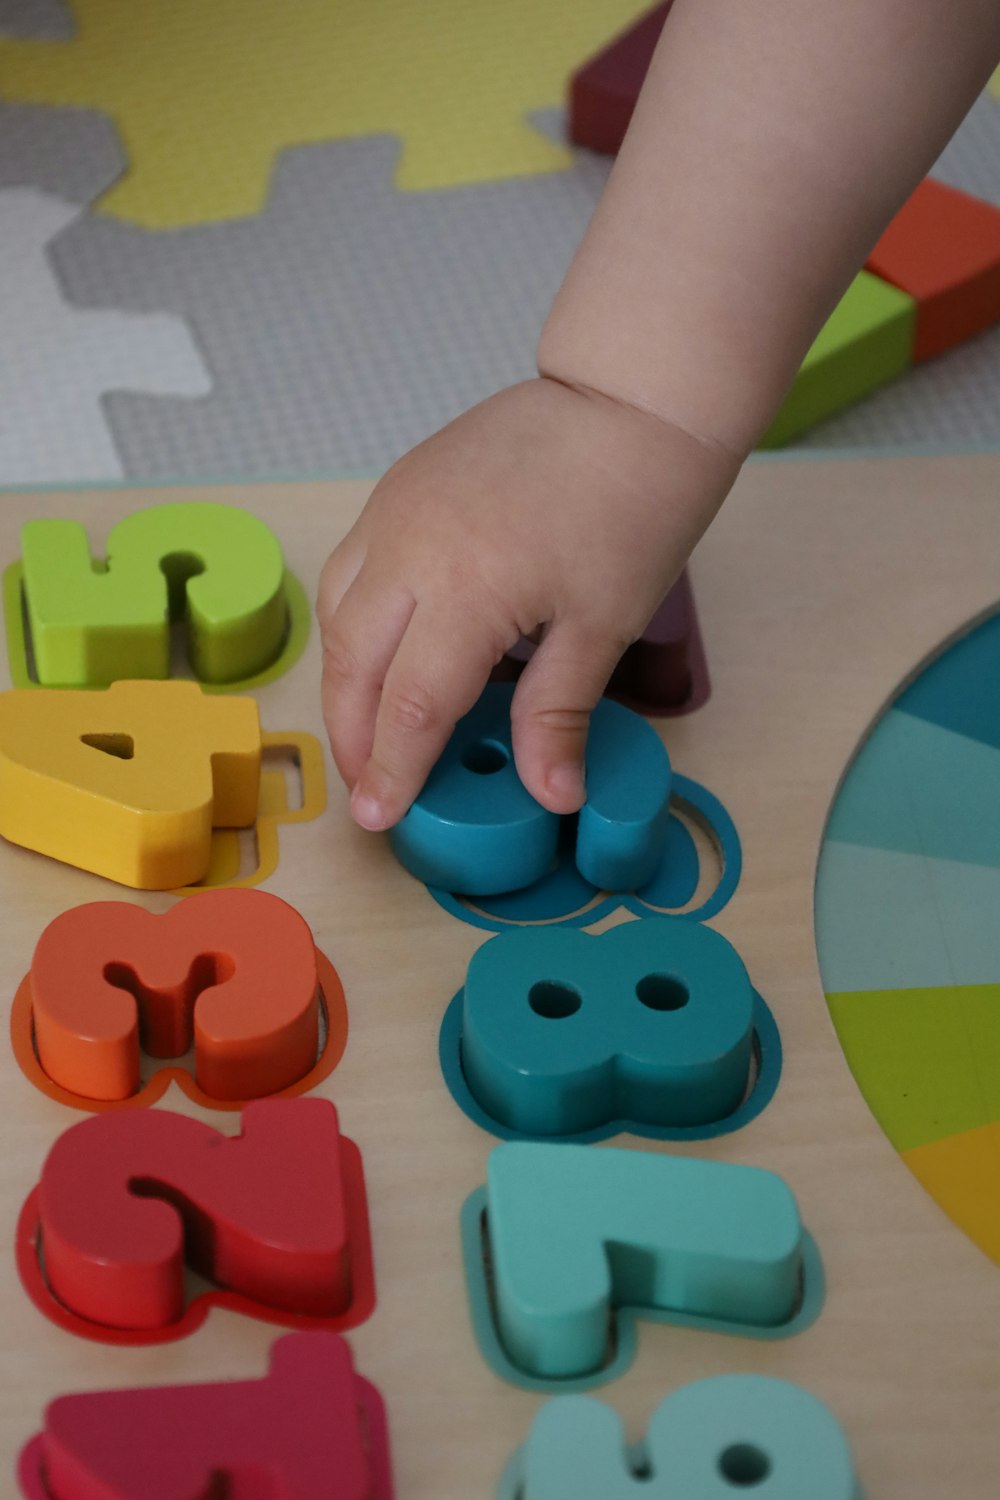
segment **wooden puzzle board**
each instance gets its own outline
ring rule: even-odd
[[[1000,1273],[932,1203],[880,1132],[846,1067],[823,999],[813,939],[813,881],[822,830],[837,784],[866,729],[917,664],[1000,598],[1000,455],[959,458],[751,463],[694,562],[693,577],[713,681],[713,697],[697,714],[663,723],[675,768],[707,785],[732,812],[744,846],[744,877],[717,925],[737,946],[781,1026],[786,1066],[777,1096],[760,1117],[737,1134],[675,1150],[773,1168],[792,1186],[825,1263],[828,1302],[814,1327],[787,1341],[767,1343],[642,1322],[637,1360],[624,1377],[596,1393],[619,1410],[637,1438],[656,1404],[673,1388],[709,1374],[748,1370],[797,1380],[829,1403],[847,1429],[866,1494],[884,1500],[982,1500],[996,1489],[998,1438]],[[469,1325],[459,1239],[459,1208],[483,1177],[492,1140],[461,1114],[443,1085],[436,1056],[439,1020],[483,934],[447,914],[396,863],[385,842],[351,826],[344,793],[330,770],[329,808],[320,820],[282,829],[280,865],[266,885],[301,910],[343,977],[351,1022],[346,1057],[320,1091],[336,1100],[344,1131],[361,1146],[367,1173],[379,1300],[373,1319],[349,1336],[359,1368],[387,1398],[398,1495],[404,1500],[460,1500],[493,1495],[502,1467],[525,1436],[541,1398],[504,1385],[481,1360]],[[7,1477],[49,1399],[59,1392],[260,1375],[277,1329],[215,1309],[193,1338],[153,1348],[114,1348],[77,1340],[46,1322],[20,1290],[10,1250],[17,1213],[54,1138],[83,1117],[32,1089],[0,1046],[0,1209],[7,1248],[0,1264],[0,1462]],[[359,510],[368,486],[344,483],[5,495],[0,510],[0,560],[17,558],[19,524],[29,516],[70,515],[85,521],[96,551],[113,521],[141,505],[207,496],[245,506],[269,522],[310,593],[323,558]],[[0,849],[3,993],[12,997],[43,926],[68,906],[95,899],[132,899],[162,911],[170,898],[138,895],[4,844]],[[320,730],[319,647],[314,634],[301,662],[258,694],[265,728]],[[199,1114],[174,1088],[159,1105]],[[236,1117],[202,1112],[202,1117],[231,1134]]]

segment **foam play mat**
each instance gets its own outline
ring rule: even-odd
[[[493,4],[289,0],[281,5],[155,0],[0,0],[0,354],[0,484],[376,472],[476,400],[531,374],[540,326],[611,170],[608,158],[568,147],[563,106],[570,72],[643,9],[635,0],[499,0]],[[1000,333],[994,328],[934,362],[913,369],[800,439],[813,447],[1000,440]],[[936,177],[1000,204],[1000,102],[986,92],[934,170]]]

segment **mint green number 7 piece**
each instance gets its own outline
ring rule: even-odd
[[[241,510],[213,502],[156,505],[129,515],[110,530],[105,563],[93,561],[85,528],[75,520],[43,519],[27,522],[21,532],[23,593],[38,681],[44,686],[101,687],[119,679],[164,678],[170,675],[171,620],[183,618],[187,626],[187,650],[195,675],[205,683],[220,684],[250,677],[268,667],[280,655],[289,623],[282,549],[263,521]]]
[[[466,1249],[473,1317],[481,1349],[497,1370],[515,1383],[576,1382],[611,1377],[630,1359],[629,1327],[635,1316],[714,1327],[758,1337],[786,1337],[816,1315],[820,1290],[816,1263],[792,1193],[780,1177],[757,1168],[653,1153],[562,1144],[514,1142],[495,1147],[488,1160],[486,1190],[468,1200],[465,1217],[468,1227],[477,1215],[486,1234],[491,1288],[489,1324],[480,1316],[480,1282],[475,1262],[485,1265],[479,1237],[467,1236]]]

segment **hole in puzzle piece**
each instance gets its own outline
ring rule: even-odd
[[[495,741],[484,740],[474,742],[464,748],[461,754],[461,764],[470,771],[478,775],[492,775],[504,769],[509,763],[511,758],[505,746]]]
[[[528,995],[529,1005],[536,1015],[550,1019],[565,1019],[576,1013],[580,1009],[582,1002],[580,994],[569,985],[551,981],[540,981],[532,985]]]
[[[680,1496],[717,1500],[755,1491],[763,1484],[770,1500],[858,1500],[861,1493],[847,1439],[832,1412],[810,1392],[783,1380],[756,1375],[725,1375],[699,1381],[674,1391],[655,1409],[642,1442],[630,1450],[621,1418],[604,1403],[584,1396],[559,1396],[545,1403],[536,1416],[526,1442],[507,1466],[496,1500],[559,1500],[570,1494],[577,1500],[634,1500],[638,1480],[651,1500]]]
[[[690,990],[684,981],[674,976],[662,974],[650,974],[640,979],[636,985],[636,994],[641,1004],[654,1011],[667,1012],[679,1010],[686,1006],[690,998]],[[746,1064],[749,1071],[749,1056]]]
[[[415,803],[389,836],[396,855],[410,872],[427,883],[473,895],[497,895],[535,884],[551,869],[559,844],[561,819],[540,806],[524,788],[514,767],[510,719],[512,687],[491,683],[473,709],[460,721]],[[667,833],[671,776],[669,755],[655,731],[641,717],[605,698],[594,711],[587,748],[588,799],[576,818],[575,862],[582,877],[598,888],[625,890],[646,884],[660,867]],[[479,763],[488,744],[489,774],[470,768],[468,760]],[[508,759],[493,767],[501,751]]]
[[[72,1127],[56,1141],[20,1217],[17,1249],[19,1272],[31,1299],[53,1322],[82,1336],[114,1343],[153,1343],[184,1337],[200,1326],[213,1304],[272,1321],[340,1328],[354,1327],[370,1314],[375,1300],[363,1169],[356,1145],[340,1135],[335,1107],[323,1099],[271,1099],[251,1103],[242,1114],[242,1134],[232,1140],[191,1117],[154,1110],[101,1114]],[[188,1303],[185,1296],[185,1265],[213,1284],[211,1290]]]
[[[486,1130],[508,1139],[596,1140],[624,1131],[665,1139],[699,1138],[739,1128],[767,1106],[780,1074],[781,1048],[772,1016],[752,985],[738,954],[719,932],[678,918],[654,917],[622,924],[598,936],[563,927],[512,928],[484,943],[469,962],[465,985],[447,1009],[438,1047],[446,1083],[463,1111]]]
[[[104,734],[84,734],[80,737],[82,743],[102,752],[116,757],[123,760],[130,760],[134,758],[135,748],[133,738],[128,734]]]
[[[108,562],[92,560],[85,530],[77,521],[46,519],[30,522],[22,529],[22,560],[4,571],[3,592],[11,680],[15,687],[100,687],[117,680],[193,676],[211,691],[251,690],[281,676],[299,659],[309,636],[311,604],[298,580],[284,566],[279,543],[265,523],[236,507],[204,501],[153,506],[125,518],[108,534]]]
[[[377,1388],[355,1373],[349,1345],[335,1333],[301,1333],[284,1336],[271,1347],[268,1375],[259,1380],[86,1393],[60,1397],[47,1408],[44,1429],[23,1449],[17,1475],[25,1500],[87,1500],[98,1492],[128,1500],[149,1494],[154,1476],[158,1495],[190,1496],[232,1492],[277,1495],[293,1500],[314,1500],[320,1493],[332,1500],[392,1500],[393,1488],[385,1408]]]
[[[708,700],[710,688],[707,666],[690,580],[685,571],[660,605],[640,639],[626,649],[608,684],[607,695],[644,715],[677,715],[695,710]],[[515,682],[537,648],[535,642],[523,637],[495,668],[491,680],[499,682]]]
[[[237,1108],[252,1098],[286,1092],[306,1092],[334,1069],[346,1046],[347,1016],[342,987],[334,967],[315,947],[309,927],[294,909],[268,892],[236,889],[203,893],[159,916],[124,903],[94,903],[64,911],[43,932],[12,1009],[11,1033],[18,1064],[35,1085],[62,1102],[89,1109],[154,1103],[174,1081],[197,1103],[210,1108]],[[140,1051],[153,1060],[179,1060],[192,1052],[191,1063],[156,1069],[143,1081]]]
[[[719,1472],[732,1485],[745,1487],[758,1485],[768,1478],[772,1471],[772,1464],[767,1454],[753,1444],[745,1443],[731,1444],[720,1454],[718,1462]]]
[[[463,1236],[472,1318],[481,1353],[498,1376],[527,1389],[582,1389],[619,1376],[635,1354],[635,1319],[643,1318],[763,1338],[785,1337],[802,1330],[817,1317],[823,1298],[822,1272],[815,1246],[803,1229],[793,1195],[779,1177],[755,1168],[649,1153],[561,1144],[509,1143],[496,1147],[489,1157],[486,1187],[473,1194],[463,1209]]]

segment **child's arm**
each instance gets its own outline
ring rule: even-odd
[[[544,640],[518,684],[514,705],[515,752],[521,776],[536,798],[557,811],[573,811],[584,797],[580,769],[588,717],[624,647],[641,632],[777,408],[811,340],[891,215],[934,161],[1000,57],[1000,4],[988,0],[676,0],[619,161],[541,337],[538,379],[499,393],[414,450],[388,473],[324,571],[318,608],[324,646],[324,711],[337,766],[352,789],[353,814],[367,827],[386,827],[403,815],[460,716],[476,700],[494,663],[521,633],[544,629]]]

